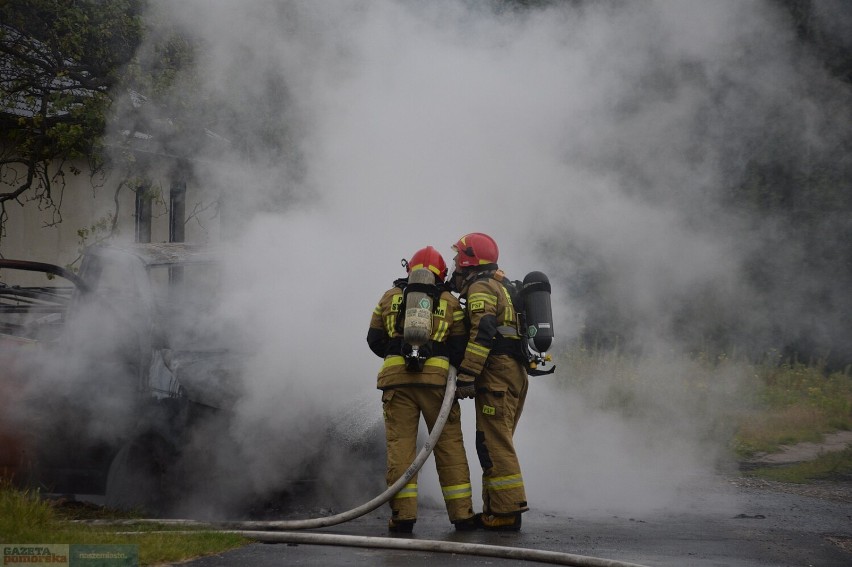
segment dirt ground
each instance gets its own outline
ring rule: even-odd
[[[759,454],[742,464],[750,468],[766,466],[776,466],[810,461],[823,454],[844,450],[852,445],[852,431],[839,431],[834,433],[826,435],[823,441],[819,443],[806,442],[793,445],[783,446],[780,452],[768,454]],[[848,482],[839,482],[823,481],[804,484],[784,483],[745,477],[741,477],[733,481],[739,486],[790,493],[805,496],[852,503],[852,479]],[[849,544],[849,550],[852,551],[852,544]]]

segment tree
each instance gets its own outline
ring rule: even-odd
[[[66,175],[83,173],[71,164],[73,160],[87,159],[94,173],[104,166],[101,138],[112,102],[111,91],[118,84],[142,37],[141,0],[125,0],[64,2],[60,0],[19,0],[0,4],[0,127],[3,134],[0,147],[0,177],[9,189],[0,194],[0,239],[4,235],[9,203],[34,201],[41,208],[54,212],[54,223],[61,222],[61,195]]]
[[[84,175],[78,163],[87,162],[86,173],[93,177],[119,167],[123,170],[116,183],[116,192],[126,187],[132,190],[150,185],[138,180],[146,175],[145,164],[140,164],[132,151],[115,152],[115,146],[131,149],[131,139],[106,140],[106,127],[120,113],[133,123],[127,129],[154,133],[157,113],[169,115],[170,109],[160,106],[153,110],[142,92],[160,101],[168,100],[177,105],[186,103],[170,92],[181,72],[193,68],[195,47],[162,21],[153,26],[145,17],[147,0],[21,0],[14,2],[0,2],[0,181],[0,241],[4,237],[9,204],[30,204],[54,213],[49,225],[61,224],[62,195],[68,175]],[[138,50],[155,26],[159,30],[147,53]],[[141,108],[134,114],[126,109],[127,104]]]

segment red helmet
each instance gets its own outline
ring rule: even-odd
[[[415,252],[407,266],[407,270],[409,273],[413,270],[422,268],[426,268],[435,274],[440,281],[445,281],[447,274],[447,266],[441,254],[432,246],[428,246]]]
[[[456,267],[461,268],[497,263],[499,252],[496,242],[489,236],[483,233],[470,233],[460,238],[458,242],[451,247],[457,252],[456,261]]]

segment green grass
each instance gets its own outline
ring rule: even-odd
[[[0,542],[28,544],[46,543],[89,544],[125,544],[138,545],[140,565],[151,565],[180,562],[195,557],[223,552],[247,544],[248,540],[237,535],[194,528],[185,529],[180,527],[144,523],[132,523],[133,517],[106,510],[91,508],[74,508],[60,507],[39,497],[37,493],[19,490],[7,483],[0,483]],[[121,524],[76,522],[81,516],[90,520],[123,520]]]
[[[819,442],[825,434],[835,431],[852,429],[852,379],[847,372],[825,373],[819,365],[787,364],[772,365],[766,364],[754,368],[761,386],[749,407],[739,416],[737,431],[732,443],[738,455],[746,457],[762,452],[772,453],[782,446],[805,441]]]
[[[852,379],[847,371],[826,373],[821,366],[795,363],[757,366],[761,387],[749,411],[741,415],[732,446],[739,457],[748,457],[760,453],[771,453],[779,451],[782,445],[790,445],[801,442],[820,442],[826,433],[852,429]],[[787,465],[761,468],[748,471],[747,475],[781,482],[802,483],[819,480],[831,480],[852,477],[852,448],[821,455],[814,460]]]
[[[781,466],[759,468],[743,473],[747,475],[780,482],[797,483],[807,483],[813,481],[828,481],[840,479],[849,480],[852,476],[852,448],[846,450],[823,454],[810,461]]]

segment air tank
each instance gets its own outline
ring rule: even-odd
[[[431,297],[423,292],[409,290],[406,296],[405,314],[403,330],[404,341],[416,351],[430,340],[432,332],[433,301]],[[429,269],[420,268],[409,272],[408,284],[420,284],[435,285],[435,276]]]
[[[544,353],[550,348],[553,337],[553,322],[551,304],[551,287],[547,277],[543,272],[535,271],[527,274],[523,280],[521,292],[525,313],[525,320],[527,327],[527,336],[531,346],[540,353]]]

